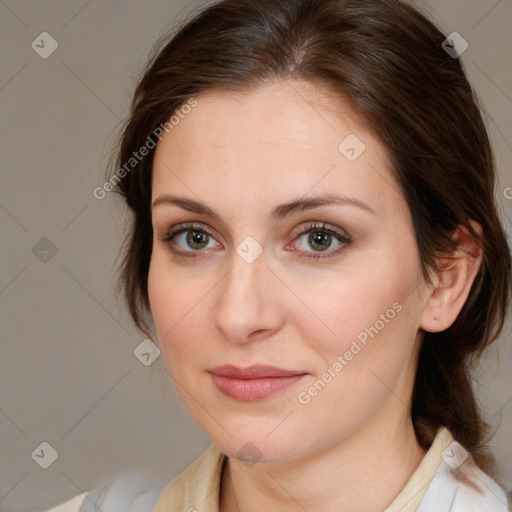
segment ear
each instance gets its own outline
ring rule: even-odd
[[[436,272],[433,278],[426,305],[422,315],[420,326],[423,330],[431,332],[440,332],[449,328],[455,321],[466,301],[481,265],[482,259],[482,249],[480,243],[465,226],[460,225],[453,234],[452,238],[456,244],[454,251],[440,260],[440,270]],[[481,237],[483,233],[481,225],[474,221],[469,221],[472,227]]]

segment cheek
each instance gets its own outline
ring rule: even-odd
[[[209,354],[205,349],[205,327],[208,323],[211,314],[208,303],[208,290],[214,286],[215,280],[210,284],[206,283],[204,276],[189,273],[186,269],[171,266],[163,251],[155,251],[151,260],[148,277],[148,292],[151,310],[158,337],[168,369],[175,375],[187,380],[192,374],[190,370],[191,366],[209,368]]]
[[[148,292],[151,310],[159,333],[166,333],[171,329],[175,329],[182,321],[187,321],[190,314],[194,314],[193,304],[200,304],[201,297],[205,292],[205,284],[200,277],[193,277],[184,269],[170,263],[169,258],[164,249],[154,249],[152,256],[148,276]]]
[[[194,313],[189,304],[193,299],[188,292],[191,287],[186,285],[186,278],[177,271],[170,272],[164,257],[157,252],[152,255],[148,277],[148,293],[151,311],[159,340],[166,359],[169,364],[170,352],[180,348],[179,339],[184,340],[183,333],[183,328],[189,319],[189,315]]]
[[[165,264],[162,257],[154,252],[151,259],[148,276],[148,293],[151,310],[159,336],[171,329],[180,316],[178,309],[182,303],[178,298],[178,295],[172,291],[180,288],[174,284],[175,279],[169,273],[165,271]],[[165,340],[161,338],[162,343]]]
[[[394,317],[393,305],[404,297],[396,280],[379,278],[382,274],[378,269],[370,275],[368,271],[365,273],[353,271],[352,269],[345,269],[338,279],[325,282],[316,289],[310,289],[308,296],[310,307],[317,315],[318,322],[309,322],[308,333],[314,328],[323,328],[320,332],[325,333],[322,337],[328,346],[334,342],[342,348],[366,329],[374,325],[390,309],[390,316]]]
[[[350,428],[358,425],[381,407],[390,396],[390,389],[395,389],[398,396],[406,396],[407,392],[403,387],[406,377],[410,373],[415,336],[414,312],[406,300],[406,293],[387,281],[386,285],[359,282],[357,286],[349,287],[324,299],[331,304],[326,322],[336,334],[317,337],[313,326],[302,325],[303,330],[309,329],[304,336],[312,353],[312,360],[316,361],[314,374],[299,388],[302,393],[298,398],[301,404],[310,398],[309,410],[322,417],[321,423],[328,415],[334,425],[344,425]]]
[[[401,259],[381,256],[380,261],[359,261],[344,272],[337,281],[332,281],[323,291],[320,287],[310,295],[313,310],[319,312],[320,321],[297,320],[301,325],[310,346],[321,357],[322,365],[327,369],[337,361],[338,356],[345,356],[346,366],[343,371],[358,380],[364,372],[366,376],[369,366],[381,370],[387,374],[399,368],[410,355],[417,334],[419,306],[416,302],[414,290],[418,282],[418,271],[414,251],[410,251],[408,255],[404,253]]]

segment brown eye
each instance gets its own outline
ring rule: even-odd
[[[301,239],[305,238],[299,246],[298,252],[302,253],[305,257],[314,259],[327,258],[337,255],[353,242],[351,238],[342,232],[328,227],[324,224],[311,224],[297,233],[297,240],[301,241]],[[329,250],[334,244],[339,246],[333,250]]]
[[[221,245],[217,243],[210,244],[215,241],[210,230],[205,227],[194,224],[184,224],[173,227],[165,237],[160,240],[168,245],[172,253],[180,256],[191,257],[197,256],[206,249],[212,248]]]
[[[210,235],[202,231],[187,231],[186,242],[189,247],[195,249],[203,249],[208,242]]]
[[[329,233],[321,231],[311,231],[308,237],[308,242],[312,248],[316,248],[320,251],[324,251],[329,248],[332,242],[332,235]]]

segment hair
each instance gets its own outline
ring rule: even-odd
[[[394,176],[410,210],[423,274],[427,280],[440,269],[439,260],[454,250],[452,237],[458,226],[465,226],[482,247],[483,260],[465,305],[453,325],[441,333],[424,332],[414,385],[411,414],[419,444],[428,449],[439,425],[446,426],[486,472],[493,469],[484,449],[489,426],[483,421],[471,383],[471,371],[485,348],[497,339],[503,329],[512,286],[511,255],[495,201],[495,161],[476,95],[468,82],[460,60],[449,55],[441,46],[446,37],[425,15],[400,0],[225,0],[206,6],[191,19],[182,23],[174,33],[159,41],[137,85],[128,118],[115,153],[118,183],[114,190],[124,199],[133,216],[124,244],[117,291],[122,290],[133,321],[141,332],[151,335],[148,273],[152,249],[151,198],[153,149],[126,174],[118,171],[145,144],[157,126],[164,124],[179,107],[202,92],[220,90],[247,93],[268,81],[301,80],[323,87],[347,102],[387,150]],[[482,237],[473,228],[469,220],[477,221],[484,228]]]

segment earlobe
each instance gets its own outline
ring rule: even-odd
[[[464,226],[460,225],[454,233],[452,238],[456,245],[452,253],[440,259],[440,270],[436,272],[432,280],[431,292],[422,315],[422,320],[420,326],[423,330],[430,332],[440,332],[449,328],[455,321],[463,307],[468,297],[475,279],[479,271],[482,260],[482,249],[480,241]],[[474,221],[469,221],[472,227],[481,237],[483,233],[482,227]]]

